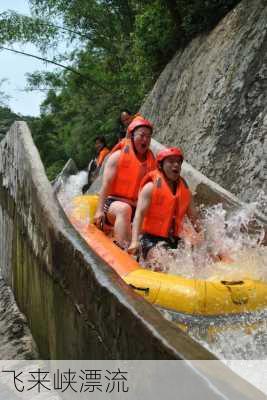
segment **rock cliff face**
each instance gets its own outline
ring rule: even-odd
[[[267,169],[266,165],[267,151],[267,0],[245,0],[223,19],[219,25],[208,35],[196,38],[183,51],[179,51],[163,72],[143,105],[141,112],[154,122],[156,130],[155,138],[162,143],[180,145],[184,150],[187,161],[197,169],[222,186],[237,195],[244,201],[258,200],[259,192],[267,191]]]

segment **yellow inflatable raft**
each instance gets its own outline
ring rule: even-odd
[[[94,195],[86,195],[74,198],[70,209],[66,211],[71,222],[79,232],[92,250],[120,275],[120,277],[138,293],[151,303],[169,310],[192,315],[199,315],[214,316],[230,314],[237,314],[261,310],[267,306],[267,284],[260,281],[250,280],[246,279],[237,281],[226,281],[222,280],[214,281],[209,281],[193,279],[188,279],[180,276],[151,271],[143,268],[130,256],[125,252],[120,249],[101,231],[92,224],[92,220],[97,206],[98,196]]]

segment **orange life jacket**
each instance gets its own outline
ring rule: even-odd
[[[125,136],[124,138],[122,138],[119,142],[115,144],[113,148],[112,148],[110,153],[113,154],[115,151],[120,150],[121,150],[127,141],[128,140]]]
[[[105,148],[102,148],[98,155],[97,160],[96,158],[96,163],[97,167],[100,167],[102,164],[105,158],[110,152],[110,151],[107,147],[103,147]]]
[[[114,196],[121,197],[133,201],[137,200],[140,184],[144,176],[149,172],[156,168],[156,164],[155,159],[151,150],[148,150],[147,153],[146,161],[142,162],[138,159],[135,153],[130,139],[125,139],[124,143],[121,149],[121,154],[118,161],[117,172],[114,180],[111,187],[109,195]]]
[[[175,196],[172,192],[162,173],[158,169],[146,175],[140,185],[140,189],[147,183],[152,181],[154,185],[152,195],[150,206],[145,216],[142,227],[142,231],[156,236],[166,237],[170,237],[170,229],[174,228],[171,236],[178,237],[183,225],[183,221],[191,200],[191,193],[185,181],[180,177]]]

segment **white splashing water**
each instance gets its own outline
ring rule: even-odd
[[[255,221],[253,215],[258,204],[254,203],[233,212],[228,216],[221,203],[216,205],[202,210],[203,218],[204,239],[196,246],[192,248],[190,243],[181,243],[177,249],[166,252],[160,243],[156,248],[156,260],[154,266],[152,261],[152,269],[156,269],[159,263],[164,266],[168,273],[180,275],[188,278],[216,280],[224,278],[231,279],[239,279],[249,278],[254,279],[267,280],[267,248],[261,245],[265,233],[263,227]],[[226,262],[214,262],[218,259],[218,255],[223,255],[229,260]],[[253,225],[253,231],[248,227]]]
[[[258,280],[267,281],[267,247],[261,245],[265,233],[262,225],[255,223],[253,214],[259,207],[258,203],[254,203],[228,214],[223,208],[221,204],[202,210],[205,235],[205,240],[193,250],[190,245],[181,246],[176,250],[172,250],[166,254],[159,245],[157,251],[157,261],[168,268],[168,273],[181,275],[185,277],[197,279],[219,280],[223,279],[230,280],[239,280],[247,278]],[[252,321],[246,314],[240,316],[236,319],[219,317],[205,324],[202,318],[189,317],[189,324],[186,325],[188,334],[220,359],[227,360],[267,360],[267,309],[254,314]],[[267,394],[267,385],[262,384],[258,373],[255,369],[249,380]],[[236,362],[229,365],[235,372],[246,378],[246,371],[243,364]],[[225,254],[231,257],[232,263],[214,262],[214,258],[219,254]],[[249,226],[254,226],[250,231]],[[265,370],[267,374],[267,364]]]
[[[78,174],[74,175],[70,175],[66,181],[60,188],[59,192],[57,194],[58,199],[62,206],[65,210],[70,206],[71,200],[76,196],[82,195],[82,187],[87,183],[87,179],[88,173],[85,171],[81,171]]]
[[[203,244],[201,249],[196,249],[196,254],[190,250],[187,254],[187,259],[198,260],[198,265],[201,265],[200,269],[191,268],[191,278],[195,272],[199,278],[212,279],[222,279],[237,280],[247,278],[256,279],[267,281],[267,248],[261,245],[265,233],[263,227],[255,223],[253,215],[258,206],[257,202],[228,214],[220,204],[204,210],[204,216],[203,223],[205,231],[205,238],[208,244]],[[262,379],[263,366],[260,362],[261,370],[252,369],[247,375],[248,368],[247,361],[228,361],[232,360],[267,360],[267,310],[262,310],[251,317],[245,314],[235,318],[218,318],[204,327],[202,319],[192,317],[190,323],[192,329],[188,329],[188,334],[220,359],[224,360],[229,367],[263,391],[267,394],[267,386]],[[220,253],[229,254],[234,262],[227,264],[221,263],[213,263],[208,255],[209,251],[213,256]],[[177,264],[177,256],[172,268]],[[265,363],[265,377],[267,372],[267,367]],[[253,224],[253,230],[247,229]]]
[[[57,197],[62,207],[67,215],[71,217],[76,207],[75,202],[72,201],[75,197],[83,195],[82,190],[83,186],[88,183],[87,182],[88,173],[85,171],[81,171],[75,175],[71,175],[64,181],[60,187],[59,191],[57,191]],[[91,220],[91,213],[89,204],[83,203],[85,204],[79,204],[79,212],[82,216],[79,221],[79,229],[83,229],[87,227]]]

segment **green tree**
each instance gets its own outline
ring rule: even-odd
[[[106,136],[110,145],[114,142],[117,131],[117,119],[121,108],[137,110],[164,67],[178,49],[183,46],[197,34],[209,30],[239,1],[237,0],[69,0],[30,0],[32,17],[21,16],[13,12],[0,14],[0,47],[20,41],[21,43],[32,42],[41,50],[43,57],[47,58],[48,50],[63,48],[56,46],[64,40],[71,51],[57,52],[52,61],[57,62],[59,68],[53,73],[36,72],[28,77],[28,89],[47,88],[47,96],[42,106],[40,118],[32,121],[31,125],[34,138],[50,177],[53,178],[68,158],[72,157],[80,168],[84,168],[94,153],[95,137],[100,134]]]

